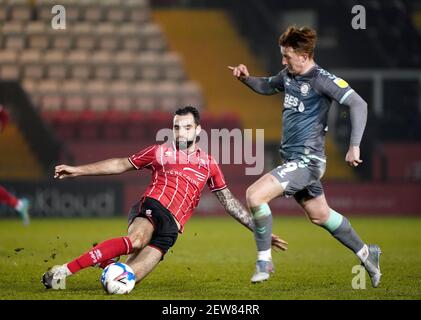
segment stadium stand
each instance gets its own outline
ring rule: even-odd
[[[170,127],[173,111],[181,105],[193,105],[205,112],[208,108],[207,101],[204,97],[201,85],[187,74],[183,57],[169,46],[161,26],[152,17],[149,2],[144,0],[106,0],[63,1],[59,3],[66,8],[66,30],[51,28],[51,9],[55,2],[46,0],[30,1],[1,1],[0,74],[2,80],[20,82],[28,94],[33,104],[73,156],[74,162],[79,164],[117,156],[126,156],[149,144],[156,143],[155,134],[159,129]],[[243,128],[238,117],[223,110],[223,116],[218,116],[202,113],[204,128]],[[130,182],[132,175],[111,178]],[[231,171],[235,179],[238,172],[237,167]],[[144,182],[131,182],[135,186]]]
[[[52,17],[51,9],[54,1],[33,1],[31,6],[25,1],[2,1],[2,9],[0,16],[5,20],[1,27],[0,75],[3,80],[19,80],[30,94],[35,105],[43,112],[67,110],[80,111],[86,108],[102,111],[113,109],[124,111],[160,109],[171,112],[180,102],[202,103],[200,87],[186,77],[180,56],[175,52],[168,50],[165,38],[159,25],[151,20],[149,3],[143,0],[129,1],[61,1],[66,10],[67,26],[65,30],[55,30],[49,25]],[[136,91],[142,84],[149,89],[151,104],[138,103],[143,94]],[[107,96],[107,101],[95,98],[99,96]]]
[[[43,171],[26,140],[14,122],[12,122],[5,128],[3,133],[0,136],[0,148],[1,152],[0,161],[0,176],[2,180],[23,180],[25,181],[36,180],[42,177]]]
[[[55,30],[51,26],[53,0],[0,0],[0,80],[19,82],[25,89],[35,107],[74,157],[74,163],[79,164],[117,156],[126,156],[155,141],[156,130],[170,126],[172,110],[181,105],[192,104],[201,108],[204,130],[227,128],[265,128],[265,135],[273,154],[266,153],[267,167],[273,167],[280,134],[280,118],[279,97],[261,97],[247,90],[234,80],[225,66],[237,63],[246,63],[256,76],[279,72],[279,52],[276,43],[282,21],[282,13],[309,8],[317,14],[316,24],[320,37],[316,54],[319,64],[329,69],[347,66],[362,68],[419,67],[419,42],[417,36],[408,26],[411,1],[399,0],[386,4],[375,0],[332,2],[295,1],[289,0],[282,1],[282,12],[277,0],[257,1],[233,0],[228,3],[223,1],[119,0],[63,0],[59,3],[66,8],[67,28]],[[419,111],[415,99],[419,99],[419,84],[401,82],[384,85],[384,112],[380,118],[369,109],[369,124],[364,138],[363,155],[373,154],[373,178],[378,181],[419,181]],[[329,167],[324,179],[351,182],[356,176],[343,162],[344,152],[339,145],[347,146],[349,134],[344,125],[349,119],[343,110],[339,110],[334,123],[339,125],[327,139]],[[45,178],[46,171],[37,171],[36,164],[14,161],[20,155],[37,163],[34,147],[27,146],[14,153],[15,148],[25,145],[28,134],[13,124],[8,135],[3,137],[13,144],[7,164],[1,163],[1,169],[15,163],[26,168],[19,173],[22,177]],[[245,176],[245,165],[226,165],[222,166],[230,187],[242,199],[246,188],[255,180],[256,176]],[[361,3],[366,6],[369,17],[381,12],[379,19],[370,19],[370,31],[358,37],[349,27],[350,6]],[[124,181],[126,200],[135,198],[148,180],[130,174],[104,178]],[[371,84],[353,79],[350,84],[372,104]],[[217,2],[221,4],[222,10],[184,10],[193,7]],[[155,2],[167,4],[178,2],[182,6],[167,10],[150,6]],[[404,171],[400,170],[398,153],[411,155]],[[371,160],[364,157],[364,164],[359,171],[367,181],[372,178],[365,170]],[[395,59],[405,52],[402,42],[409,45],[407,64]],[[401,148],[398,143],[402,137],[414,142]],[[392,88],[405,94],[398,104]],[[394,24],[391,33],[381,37],[391,20]],[[420,21],[419,6],[413,16],[414,21]],[[0,179],[11,172],[3,170]],[[344,189],[338,195],[348,194],[348,189]],[[266,21],[262,12],[270,13]],[[249,1],[259,7],[248,7]],[[390,48],[394,41],[400,46]],[[381,145],[375,139],[385,139]],[[125,202],[125,210],[132,204]],[[367,49],[362,55],[359,48]],[[327,191],[335,192],[336,186]]]

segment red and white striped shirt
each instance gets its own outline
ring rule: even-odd
[[[169,145],[165,143],[160,145],[152,145],[127,158],[136,169],[146,168],[152,170],[152,181],[145,191],[144,196],[153,198],[157,200],[171,212],[180,225],[180,233],[184,228],[184,224],[188,221],[192,214],[194,208],[198,205],[202,190],[206,183],[212,192],[226,188],[226,184],[222,173],[219,166],[213,158],[199,148],[189,154],[181,150],[177,150],[174,145]]]

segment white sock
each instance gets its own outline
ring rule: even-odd
[[[66,276],[68,276],[72,275],[72,272],[68,269],[67,264],[63,264],[62,266],[62,270],[65,272]]]
[[[271,249],[267,249],[269,250],[262,251],[258,251],[258,255],[257,260],[270,261],[272,259],[271,256]]]
[[[18,201],[15,207],[16,210],[19,211],[23,208],[23,203],[19,198]]]
[[[368,247],[365,243],[363,247],[363,248],[360,249],[356,254],[363,263],[365,262],[369,254]]]

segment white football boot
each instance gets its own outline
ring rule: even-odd
[[[68,276],[67,267],[66,265],[56,265],[43,274],[41,283],[42,282],[47,289],[52,289],[50,288],[57,290],[66,288],[66,277]]]
[[[269,274],[274,272],[274,266],[272,261],[257,260],[256,265],[256,270],[251,279],[251,282],[254,283],[262,282],[268,280],[270,276],[271,275]]]

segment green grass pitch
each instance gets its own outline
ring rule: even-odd
[[[89,249],[93,243],[126,234],[126,217],[107,219],[34,219],[29,227],[23,227],[17,219],[0,219],[0,299],[28,299],[45,300],[68,299],[160,299],[164,300],[181,299],[324,299],[421,299],[421,218],[349,217],[353,226],[367,243],[379,243],[383,252],[381,257],[383,278],[378,289],[371,288],[368,275],[366,289],[353,289],[351,285],[353,276],[352,267],[358,264],[357,258],[322,229],[312,225],[305,217],[274,217],[274,232],[289,242],[289,250],[285,252],[273,252],[276,271],[269,281],[254,285],[248,281],[253,272],[256,253],[252,233],[229,217],[207,218],[198,215],[187,223],[184,234],[180,235],[176,244],[154,271],[127,296],[111,296],[104,293],[99,282],[101,270],[97,268],[88,268],[67,279],[67,289],[58,291],[44,289],[40,281],[42,273],[52,265],[65,263]]]

